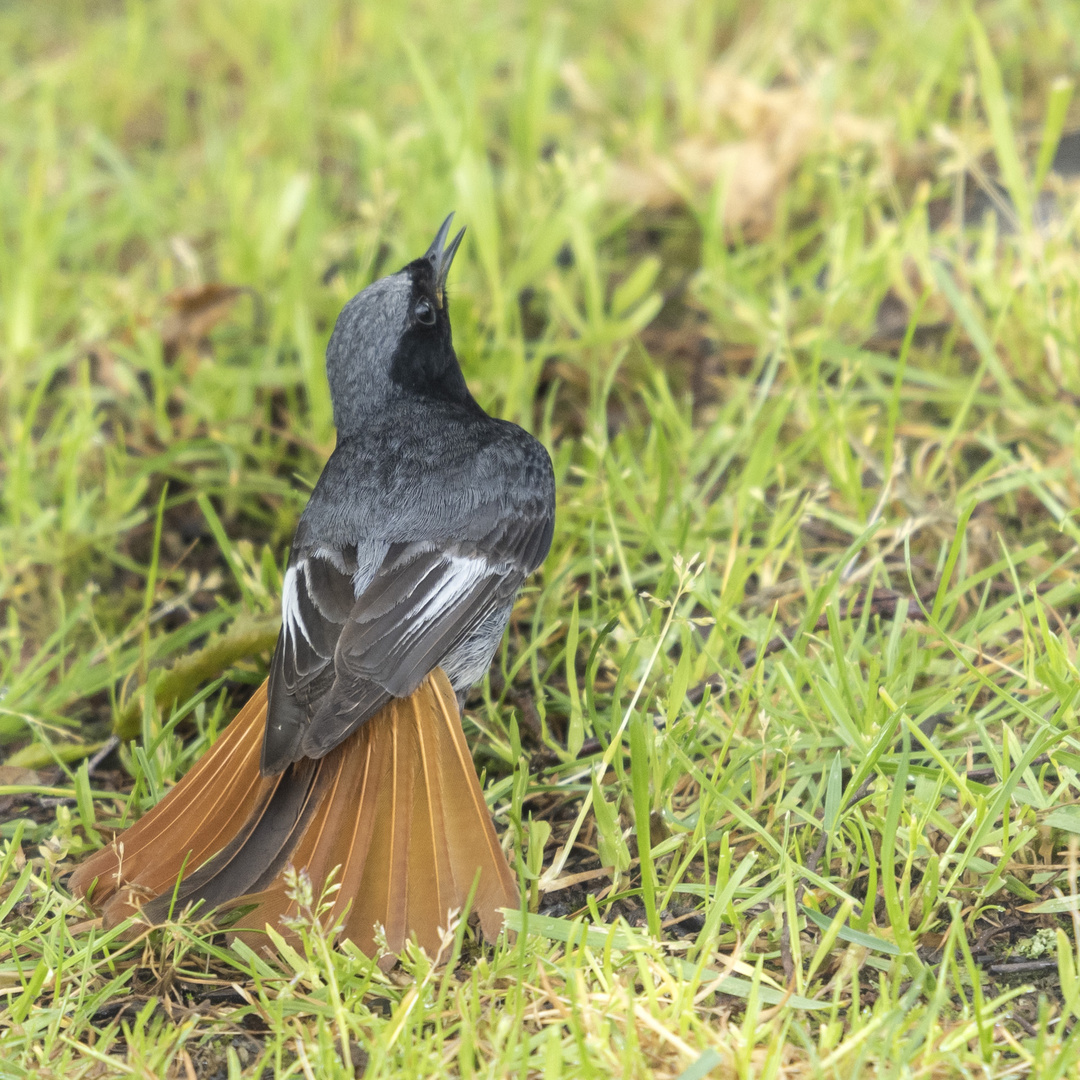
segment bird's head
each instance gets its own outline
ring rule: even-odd
[[[415,395],[465,401],[470,397],[454,352],[445,286],[450,266],[465,232],[463,227],[447,245],[452,213],[444,221],[427,252],[395,273],[375,281],[347,303],[339,316],[327,350],[327,373],[338,434],[348,434],[396,395]]]

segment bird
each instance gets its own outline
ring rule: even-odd
[[[459,717],[468,689],[483,677],[496,653],[520,588],[550,552],[555,516],[555,476],[545,446],[515,423],[490,416],[471,395],[454,348],[445,284],[465,229],[446,242],[454,215],[448,215],[424,255],[367,286],[342,308],[326,349],[326,371],[338,439],[299,519],[283,577],[281,623],[267,678],[202,758],[155,807],[76,868],[67,885],[112,927],[131,915],[152,925],[191,910],[231,912],[230,933],[267,948],[267,926],[288,938],[299,903],[296,874],[307,874],[315,896],[328,887],[323,919],[370,956],[377,946],[399,954],[411,938],[430,953],[438,949],[452,913],[470,901],[485,939],[495,940],[504,922],[501,909],[518,907],[520,894],[489,814]]]

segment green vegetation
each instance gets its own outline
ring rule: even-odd
[[[1080,403],[1080,217],[1060,135],[1075,126],[1080,8],[1070,0],[989,0],[976,6],[896,0],[546,3],[59,0],[0,6],[0,797],[0,1075],[16,1077],[423,1077],[1073,1076],[1080,1067],[1080,836],[1078,414]],[[62,873],[164,793],[264,677],[287,541],[334,438],[321,357],[338,309],[363,284],[421,252],[450,208],[469,229],[451,279],[455,342],[478,399],[541,435],[555,458],[561,501],[553,552],[519,606],[504,651],[466,718],[491,805],[523,880],[517,940],[482,948],[459,922],[438,960],[411,954],[390,975],[307,920],[305,947],[277,967],[197,923],[176,923],[123,942],[64,892]],[[87,761],[117,727],[139,737],[91,773]]]

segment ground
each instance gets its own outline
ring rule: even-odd
[[[662,2],[574,5],[456,0],[387,4],[282,0],[101,0],[0,6],[0,906],[2,1077],[662,1077],[1070,1076],[1080,1069],[1080,736],[1078,732],[1080,304],[1078,228],[1080,8],[1069,0]],[[466,723],[490,806],[524,891],[516,936],[487,947],[459,920],[437,959],[413,952],[388,972],[306,919],[302,947],[275,966],[202,923],[180,922],[121,941],[63,888],[76,860],[162,797],[264,677],[291,530],[334,439],[321,357],[338,309],[363,284],[421,254],[449,209],[469,231],[450,278],[454,336],[470,386],[485,408],[531,428],[553,452],[560,494],[553,552],[522,596],[498,661],[468,703]]]

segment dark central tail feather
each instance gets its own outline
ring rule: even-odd
[[[383,924],[390,949],[399,952],[410,933],[433,954],[450,910],[463,907],[479,875],[473,907],[485,936],[493,940],[503,923],[499,908],[518,905],[517,885],[499,846],[462,731],[454,693],[441,669],[434,671],[409,698],[393,700],[323,759],[297,761],[277,777],[261,778],[258,771],[265,701],[265,685],[209,752],[155,809],[76,870],[69,884],[81,896],[97,881],[91,900],[111,925],[139,909],[147,921],[160,921],[201,899],[207,908],[253,904],[235,928],[253,944],[267,942],[262,930],[268,924],[281,933],[281,916],[295,913],[296,903],[287,893],[284,870],[289,865],[306,870],[318,895],[334,870],[340,884],[328,916],[366,953],[374,949],[374,925]]]
[[[325,785],[323,775],[316,762],[304,759],[289,766],[266,791],[241,829],[225,847],[182,881],[180,886],[143,905],[142,915],[151,922],[160,922],[199,901],[208,910],[264,887],[284,868],[317,806],[320,793]]]

